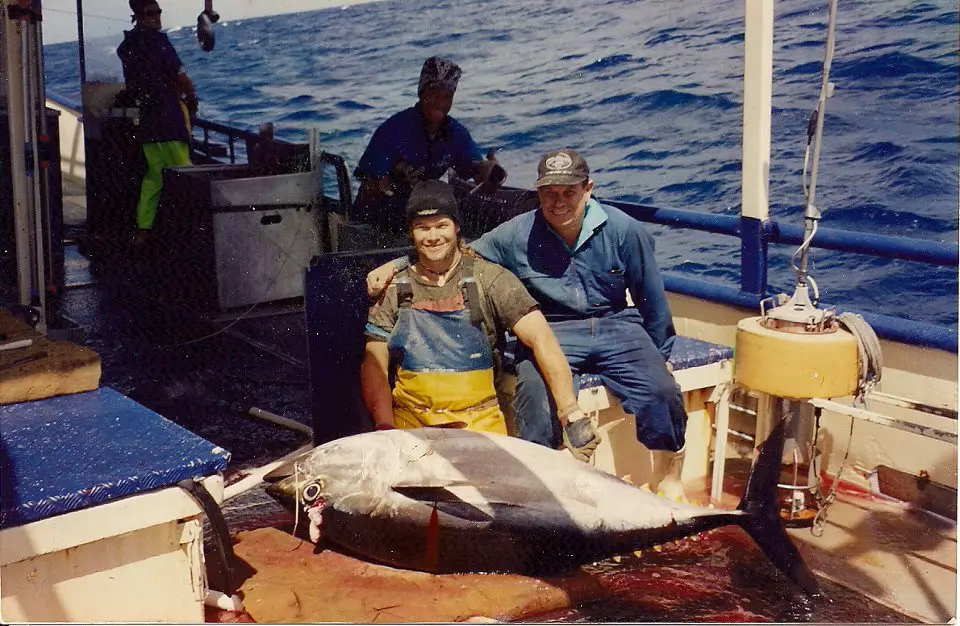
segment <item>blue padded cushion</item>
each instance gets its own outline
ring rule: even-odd
[[[0,527],[12,527],[144,492],[173,485],[185,479],[214,475],[226,468],[230,454],[112,389],[104,387],[95,391],[0,407]]]
[[[706,365],[726,360],[732,359],[734,352],[732,347],[708,342],[688,337],[677,335],[668,361],[675,371]]]
[[[696,367],[731,359],[734,353],[732,347],[677,335],[675,339],[669,362],[675,371]],[[580,377],[580,390],[604,385],[599,376],[592,374],[587,374]],[[511,339],[507,346],[504,357],[504,369],[513,373],[515,339]]]

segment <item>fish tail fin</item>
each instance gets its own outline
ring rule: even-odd
[[[818,583],[786,531],[780,516],[780,505],[777,494],[785,436],[785,420],[781,420],[766,441],[761,445],[759,456],[748,477],[744,496],[737,508],[747,514],[740,519],[741,525],[774,564],[807,594],[813,596],[822,594]]]

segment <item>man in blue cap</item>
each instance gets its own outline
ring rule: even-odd
[[[190,165],[190,115],[196,113],[197,101],[195,89],[174,47],[166,34],[162,32],[161,9],[156,0],[129,0],[134,28],[124,33],[124,39],[116,51],[122,63],[126,86],[136,100],[139,110],[139,131],[147,164],[136,212],[137,232],[134,243],[139,246],[145,244],[154,226],[162,185],[162,169]]]
[[[454,61],[434,56],[424,62],[418,83],[418,100],[415,105],[393,115],[376,129],[353,174],[362,182],[354,208],[356,220],[374,225],[382,232],[405,237],[404,207],[413,187],[422,180],[438,179],[451,168],[462,178],[472,178],[478,183],[501,184],[507,175],[493,157],[486,159],[464,125],[449,115],[462,70]]]
[[[539,162],[536,187],[541,207],[511,219],[469,244],[478,255],[515,273],[539,305],[575,374],[596,374],[636,419],[637,439],[653,452],[654,470],[649,487],[675,500],[685,499],[681,479],[687,418],[680,389],[666,365],[676,336],[672,316],[654,254],[654,240],[639,222],[614,207],[601,204],[591,197],[594,186],[586,161],[577,152],[567,149],[548,152]],[[557,407],[547,392],[540,368],[523,346],[517,346],[517,387],[514,403],[518,432],[521,438],[555,448],[561,439],[569,449],[572,436],[560,427],[569,412],[580,410],[577,406]],[[406,258],[377,268],[367,279],[370,290],[378,293]],[[629,291],[634,306],[629,306],[625,295]],[[578,436],[574,449],[584,440]]]

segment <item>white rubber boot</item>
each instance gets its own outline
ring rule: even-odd
[[[653,464],[653,475],[648,486],[651,491],[674,501],[686,503],[687,501],[681,479],[681,475],[685,454],[685,446],[676,452],[660,450],[652,450]]]

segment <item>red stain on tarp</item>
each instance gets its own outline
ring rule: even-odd
[[[437,509],[435,504],[432,510],[427,529],[426,561],[428,570],[436,572],[439,568],[439,522]]]

